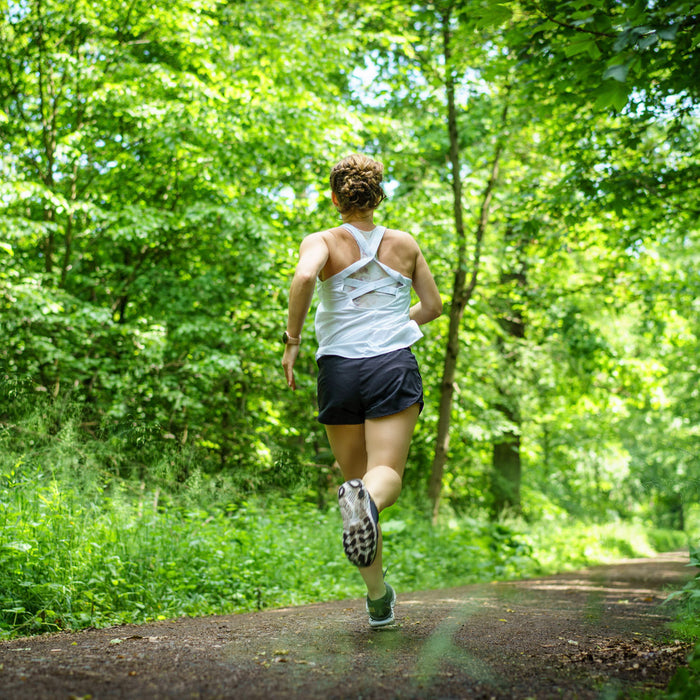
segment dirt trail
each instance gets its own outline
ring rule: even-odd
[[[664,687],[679,664],[683,663],[689,648],[673,640],[666,626],[669,610],[659,607],[666,593],[694,574],[686,554],[676,552],[651,559],[627,560],[611,565],[542,579],[498,583],[416,593],[399,592],[396,626],[382,630],[369,630],[362,600],[339,601],[258,613],[170,621],[12,640],[0,644],[0,698],[14,700],[127,699],[302,698],[430,698],[479,698],[516,699],[640,697],[643,691]]]

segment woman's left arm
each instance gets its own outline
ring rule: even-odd
[[[409,309],[409,317],[420,325],[430,322],[441,315],[443,306],[439,291],[425,259],[420,249],[417,256],[415,268],[413,276],[413,286],[417,294],[420,301]]]

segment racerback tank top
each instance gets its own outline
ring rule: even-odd
[[[331,277],[318,283],[319,304],[317,309],[315,323],[318,346],[316,356],[333,355],[349,358],[372,357],[410,346],[423,336],[416,322],[409,319],[412,280],[378,260],[377,251],[387,228],[379,226],[369,232],[364,232],[349,223],[342,226],[353,236],[360,250],[360,259]]]

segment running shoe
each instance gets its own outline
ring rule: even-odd
[[[386,583],[386,592],[384,596],[377,600],[371,600],[367,596],[366,605],[366,609],[369,615],[369,623],[372,628],[382,627],[394,623],[394,607],[396,600],[396,596],[392,587]]]
[[[367,567],[372,564],[376,556],[378,541],[378,512],[374,502],[360,479],[353,479],[342,484],[338,490],[338,497],[343,523],[343,547],[348,560],[353,564],[359,567]]]

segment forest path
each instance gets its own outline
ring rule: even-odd
[[[0,698],[7,700],[140,699],[371,698],[386,700],[393,698],[479,698],[516,699],[640,697],[644,690],[662,689],[687,654],[688,646],[675,642],[667,627],[669,609],[659,607],[669,590],[676,589],[695,572],[682,552],[638,559],[545,578],[412,593],[398,592],[397,625],[383,630],[369,629],[362,600],[338,601],[257,613],[178,620],[18,639],[0,643]]]

